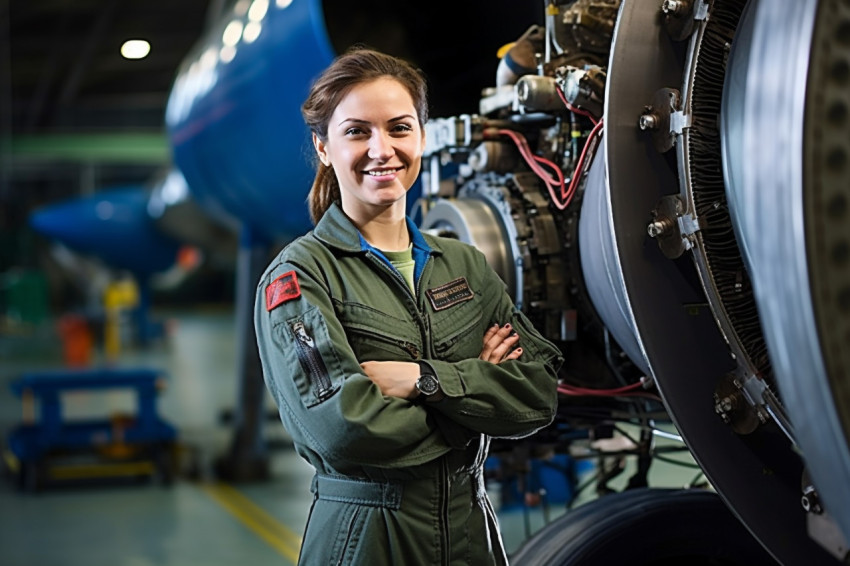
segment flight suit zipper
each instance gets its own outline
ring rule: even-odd
[[[419,281],[413,282],[417,293],[413,293],[401,274],[370,251],[366,251],[366,255],[372,263],[377,264],[383,272],[387,274],[397,283],[402,287],[404,291],[412,300],[412,312],[417,318],[420,323],[420,328],[425,332],[422,334],[424,350],[419,350],[414,344],[409,344],[414,349],[406,348],[414,357],[414,359],[420,359],[424,353],[428,351],[430,331],[427,321],[427,315],[423,315],[419,308],[417,298],[419,285]],[[431,259],[427,258],[426,264]]]
[[[291,324],[291,329],[295,337],[296,353],[300,363],[307,373],[317,399],[323,399],[330,395],[333,391],[332,383],[330,377],[313,338],[307,330],[303,322],[299,320]]]
[[[400,283],[406,293],[415,301],[415,297],[413,293],[404,278],[397,270],[393,268],[378,257],[375,256],[371,251],[367,251],[366,254],[369,259],[382,267],[384,271],[390,275],[394,280]]]
[[[356,508],[349,522],[346,534],[346,538],[337,563],[337,566],[342,566],[344,563],[355,527],[356,522],[362,509]]]
[[[439,521],[439,526],[441,545],[441,564],[448,565],[450,561],[450,556],[449,552],[451,547],[450,531],[449,526],[449,502],[451,490],[451,475],[448,468],[448,462],[444,456],[441,460],[440,474]]]

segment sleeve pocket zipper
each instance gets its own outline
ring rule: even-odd
[[[297,356],[302,367],[307,373],[315,394],[318,399],[322,400],[330,396],[333,392],[333,386],[327,369],[321,356],[315,341],[301,320],[291,323],[290,328],[295,338],[295,344]]]

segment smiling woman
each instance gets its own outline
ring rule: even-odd
[[[483,471],[491,436],[517,437],[530,434],[552,422],[557,400],[556,377],[562,358],[559,351],[539,334],[513,303],[502,282],[477,249],[457,240],[423,234],[405,214],[406,194],[420,172],[428,110],[424,76],[407,62],[373,50],[355,49],[337,58],[314,84],[301,110],[310,129],[319,164],[309,200],[316,229],[289,244],[268,267],[257,289],[254,320],[265,380],[298,453],[315,468],[314,499],[299,560],[299,564],[442,565],[463,563],[490,566],[508,564],[497,521],[484,486]]]
[[[380,78],[353,86],[333,113],[325,141],[314,133],[313,139],[319,159],[324,166],[333,169],[339,185],[341,206],[347,215],[361,228],[367,228],[369,219],[378,216],[395,221],[399,228],[389,241],[377,241],[381,232],[360,233],[373,245],[385,251],[399,251],[407,248],[409,244],[407,229],[403,222],[407,189],[414,183],[420,172],[425,135],[418,119],[411,96],[402,84],[391,78]]]

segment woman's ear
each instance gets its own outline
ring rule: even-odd
[[[326,147],[325,143],[315,134],[317,133],[312,133],[312,138],[313,144],[316,150],[319,160],[326,166],[330,166],[330,161],[327,155]]]

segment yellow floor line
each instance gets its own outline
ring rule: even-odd
[[[301,542],[301,538],[231,486],[221,483],[201,484],[201,489],[268,544],[293,563],[297,563]]]

